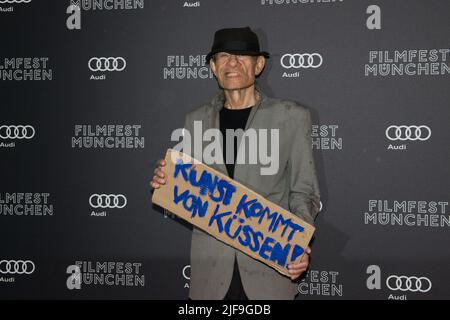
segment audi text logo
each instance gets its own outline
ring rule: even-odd
[[[30,274],[34,272],[35,268],[35,266],[33,262],[29,260],[1,260],[0,263],[0,273],[3,274]]]
[[[303,54],[284,54],[281,58],[281,64],[284,68],[288,69],[292,68],[296,69],[303,68],[316,68],[320,67],[323,61],[322,56],[317,53],[308,54],[307,52]]]
[[[117,195],[111,194],[94,194],[90,196],[89,200],[89,204],[94,208],[118,208],[120,209],[125,207],[127,203],[127,200],[125,196],[121,194]]]
[[[3,139],[29,139],[33,138],[35,134],[35,130],[32,126],[28,125],[4,125],[0,126],[0,138]]]
[[[431,290],[432,284],[429,278],[424,277],[420,277],[410,276],[412,277],[392,275],[386,279],[386,284],[389,289],[394,291],[398,290],[402,291],[421,292],[425,293]]]
[[[392,125],[387,128],[385,133],[387,138],[392,141],[398,140],[403,141],[409,140],[412,141],[421,140],[419,141],[424,141],[428,140],[431,136],[431,129],[427,126],[423,125],[417,126],[413,125],[409,126],[403,125],[398,126],[396,125]]]
[[[0,0],[0,4],[7,3],[28,3],[32,1],[30,0]]]
[[[89,60],[88,65],[90,70],[93,71],[122,71],[124,70],[126,66],[126,62],[124,58],[122,57],[94,57]]]

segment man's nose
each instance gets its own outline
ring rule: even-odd
[[[232,54],[229,56],[228,63],[232,65],[233,65],[237,64],[238,60],[237,56]]]

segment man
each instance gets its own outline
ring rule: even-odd
[[[263,71],[268,53],[261,51],[257,36],[249,27],[223,29],[216,31],[211,51],[206,57],[221,89],[218,95],[210,102],[187,114],[184,128],[193,133],[194,121],[201,121],[204,130],[211,128],[220,129],[226,141],[226,129],[279,129],[279,141],[270,148],[279,148],[279,171],[270,175],[261,175],[261,164],[254,165],[230,161],[211,165],[214,168],[244,184],[269,200],[281,206],[313,225],[319,207],[319,191],[311,145],[311,124],[309,111],[295,102],[267,97],[256,84],[256,78]],[[294,299],[297,292],[297,285],[295,281],[308,267],[311,248],[307,248],[301,262],[289,266],[290,279],[270,267],[248,256],[194,227],[191,246],[191,272],[190,299]],[[157,189],[166,182],[164,172],[165,160],[159,160],[150,186]],[[239,147],[234,143],[234,150],[227,149],[227,141],[222,142],[224,160],[227,153],[233,152],[235,161]]]

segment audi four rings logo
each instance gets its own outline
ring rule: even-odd
[[[1,127],[0,125],[0,138],[3,139],[29,139],[33,138],[35,134],[35,130],[32,126],[28,125],[9,125],[11,126],[6,125],[2,125]]]
[[[0,263],[0,273],[3,274],[30,274],[34,272],[35,268],[35,266],[33,262],[29,260],[1,260]]]
[[[392,275],[386,279],[386,284],[389,289],[396,291],[397,290],[403,291],[420,292],[426,293],[431,290],[432,284],[429,278],[423,277],[418,277],[410,276],[412,277]]]
[[[30,0],[0,0],[0,4],[7,3],[28,3],[32,1]]]
[[[190,265],[186,265],[183,269],[182,272],[183,276],[186,280],[190,280],[190,267],[191,267]],[[189,272],[187,272],[188,268],[189,270]],[[189,273],[189,276],[188,274]]]
[[[399,140],[404,141],[408,140],[415,141],[417,140],[424,141],[429,139],[431,135],[431,129],[427,126],[423,125],[417,126],[414,125],[410,126],[402,125],[398,126],[392,125],[387,128],[385,133],[387,138],[392,141]]]
[[[310,54],[308,53],[303,54],[284,54],[281,58],[281,64],[284,68],[288,69],[292,68],[296,69],[303,68],[316,68],[320,67],[323,61],[321,54],[315,53]]]
[[[94,208],[118,208],[120,209],[125,207],[127,203],[127,200],[125,196],[120,194],[119,195],[109,194],[93,194],[89,199],[89,204]]]
[[[89,60],[88,65],[90,70],[93,71],[122,71],[124,70],[126,66],[126,62],[124,58],[122,57],[94,57]]]

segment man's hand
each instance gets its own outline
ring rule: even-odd
[[[165,184],[166,182],[165,174],[163,170],[163,168],[166,164],[166,160],[162,159],[157,162],[157,166],[155,170],[154,171],[154,175],[152,181],[150,182],[150,186],[155,189],[161,188],[160,187],[160,186]]]
[[[295,280],[298,279],[301,274],[306,271],[309,265],[309,256],[311,253],[311,248],[308,246],[300,262],[295,264],[289,264],[288,267],[289,273],[291,280]]]

